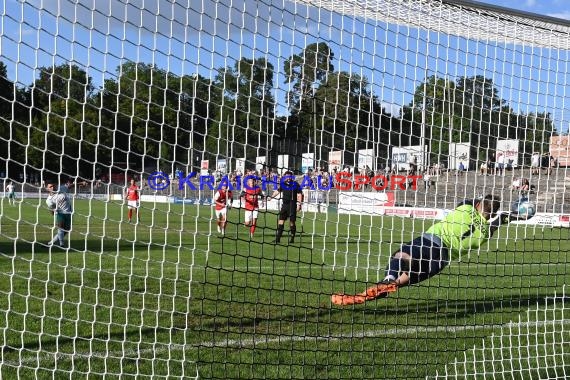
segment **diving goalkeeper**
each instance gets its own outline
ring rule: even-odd
[[[346,305],[359,304],[378,298],[382,298],[404,286],[419,283],[441,272],[450,263],[449,259],[459,259],[462,253],[478,248],[488,241],[500,225],[508,223],[512,219],[521,219],[518,215],[511,213],[498,213],[500,206],[500,197],[488,195],[483,198],[464,202],[451,212],[442,220],[432,226],[424,233],[410,242],[402,245],[392,256],[386,269],[386,275],[384,280],[361,293],[350,295],[339,293],[332,295],[331,300],[334,305]]]

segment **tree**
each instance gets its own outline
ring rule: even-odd
[[[29,98],[33,106],[31,123],[24,129],[20,129],[19,138],[26,142],[26,156],[29,164],[38,170],[47,169],[46,176],[55,176],[60,172],[74,176],[79,175],[82,170],[92,162],[95,141],[82,145],[83,141],[93,136],[94,129],[98,126],[85,122],[85,112],[93,87],[91,79],[84,70],[73,64],[63,64],[58,66],[41,68],[39,77],[29,91]]]
[[[9,150],[8,147],[10,134],[11,122],[14,118],[13,111],[13,106],[16,99],[15,87],[13,83],[7,79],[7,66],[2,62],[0,62],[0,160],[5,160],[12,159],[21,162],[25,162],[15,157],[8,157]],[[0,169],[0,170],[6,174],[4,165]]]
[[[189,170],[194,160],[193,151],[197,151],[196,146],[200,144],[200,140],[205,134],[207,124],[212,115],[210,111],[209,83],[201,76],[188,76],[180,77],[151,65],[129,62],[117,69],[118,79],[106,81],[102,96],[105,109],[112,111],[112,120],[108,128],[113,131],[114,146],[118,148],[114,162],[128,161],[130,167],[140,169],[147,167],[161,168],[165,170],[172,170],[179,165]]]
[[[404,119],[400,136],[400,146],[420,144],[421,127],[425,128],[424,135],[430,151],[430,161],[438,162],[446,161],[449,154],[449,142],[460,142],[461,136],[460,120],[461,108],[457,99],[458,93],[455,82],[447,78],[442,78],[432,75],[416,88],[412,102],[404,110]]]
[[[327,75],[335,69],[332,63],[334,55],[329,46],[325,42],[308,44],[300,54],[294,55],[285,61],[284,67],[286,83],[292,83],[292,89],[288,94],[288,106],[291,111],[298,111],[302,105],[304,99],[312,96],[313,88],[326,81]]]
[[[314,97],[317,96],[318,87],[327,81],[327,77],[334,69],[332,62],[334,55],[329,46],[325,42],[308,44],[300,54],[293,55],[284,62],[285,83],[292,84],[292,88],[287,94],[288,108],[290,112],[289,122],[286,129],[289,136],[299,140],[299,136],[305,136],[310,135],[314,127],[312,121],[317,114]]]
[[[208,151],[213,152],[212,159],[216,159],[216,156],[229,157],[232,153],[237,157],[250,157],[260,155],[269,155],[272,145],[270,138],[273,132],[275,101],[272,94],[274,70],[273,65],[264,58],[254,60],[243,58],[235,62],[234,66],[219,69],[215,81],[216,86],[223,89],[223,99],[217,104],[216,123],[213,127],[213,131],[209,131],[207,142]],[[228,137],[231,142],[223,143]],[[271,163],[267,160],[268,164],[277,164]]]
[[[481,75],[459,78],[457,82],[457,99],[461,114],[461,118],[457,127],[465,126],[463,130],[470,130],[470,144],[479,148],[479,160],[486,160],[491,151],[495,149],[497,140],[501,133],[509,135],[503,128],[508,128],[509,122],[503,117],[509,114],[506,102],[500,98],[499,93],[492,80]]]
[[[446,78],[440,78],[432,75],[416,88],[413,100],[404,110],[404,119],[411,123],[410,132],[416,138],[421,124],[425,117],[427,139],[431,153],[431,161],[440,162],[449,156],[449,143],[468,142],[477,149],[480,160],[486,160],[495,148],[498,139],[521,139],[525,141],[525,151],[531,152],[546,143],[553,131],[553,127],[549,115],[542,113],[526,115],[518,115],[500,96],[492,81],[480,75],[459,78],[456,82]],[[530,132],[532,139],[528,138]]]
[[[523,162],[529,162],[530,158],[535,151],[542,154],[549,152],[550,138],[556,134],[556,132],[550,113],[544,112],[531,113],[526,115],[522,114],[517,117],[518,134],[515,136],[523,141],[521,149]]]
[[[324,159],[324,153],[334,149],[344,150],[355,153],[358,149],[365,148],[368,141],[372,141],[372,137],[369,132],[370,127],[373,123],[370,115],[375,110],[371,105],[371,97],[368,80],[364,77],[346,72],[335,72],[328,75],[325,83],[316,89],[314,99],[314,115],[311,111],[310,117],[302,117],[301,129],[303,136],[316,136],[316,141],[312,141],[319,147],[325,147],[325,152],[319,152],[318,158]],[[313,109],[313,104],[306,108]]]

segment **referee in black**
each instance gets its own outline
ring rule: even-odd
[[[282,203],[279,216],[275,239],[272,243],[279,244],[284,230],[284,223],[288,218],[290,221],[290,237],[289,242],[293,244],[296,231],[296,220],[297,212],[301,210],[303,199],[302,191],[300,185],[296,182],[292,172],[287,170],[281,180],[281,185],[273,193],[271,197],[275,198],[280,195]]]

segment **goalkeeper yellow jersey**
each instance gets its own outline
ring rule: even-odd
[[[449,250],[452,259],[460,259],[462,254],[468,252],[473,249],[477,249],[490,238],[490,223],[479,213],[475,207],[469,204],[465,204],[458,207],[447,215],[443,220],[435,224],[426,231],[426,233],[438,236]]]

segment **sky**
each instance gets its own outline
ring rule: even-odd
[[[570,1],[566,0],[478,0],[478,2],[514,9],[521,11],[529,12],[558,18],[570,20]]]
[[[291,85],[285,81],[283,66],[287,58],[302,51],[307,44],[324,41],[331,46],[335,55],[333,61],[335,69],[366,77],[373,93],[381,99],[389,112],[397,114],[401,106],[410,103],[415,90],[429,74],[454,79],[462,76],[481,75],[492,78],[501,95],[519,113],[546,111],[553,115],[558,128],[565,129],[570,123],[570,61],[569,51],[524,47],[498,42],[479,44],[465,39],[375,20],[363,21],[353,16],[342,17],[326,9],[317,9],[298,2],[281,0],[107,0],[0,0],[0,58],[8,67],[8,77],[20,86],[30,86],[38,75],[39,69],[72,61],[85,69],[97,86],[102,86],[105,80],[117,78],[121,62],[134,61],[154,64],[177,75],[190,75],[194,73],[213,79],[218,68],[230,66],[239,58],[266,58],[275,68],[274,94],[278,103],[276,114],[287,114],[286,95]],[[566,0],[486,0],[482,2],[525,11],[570,19],[570,1]]]

